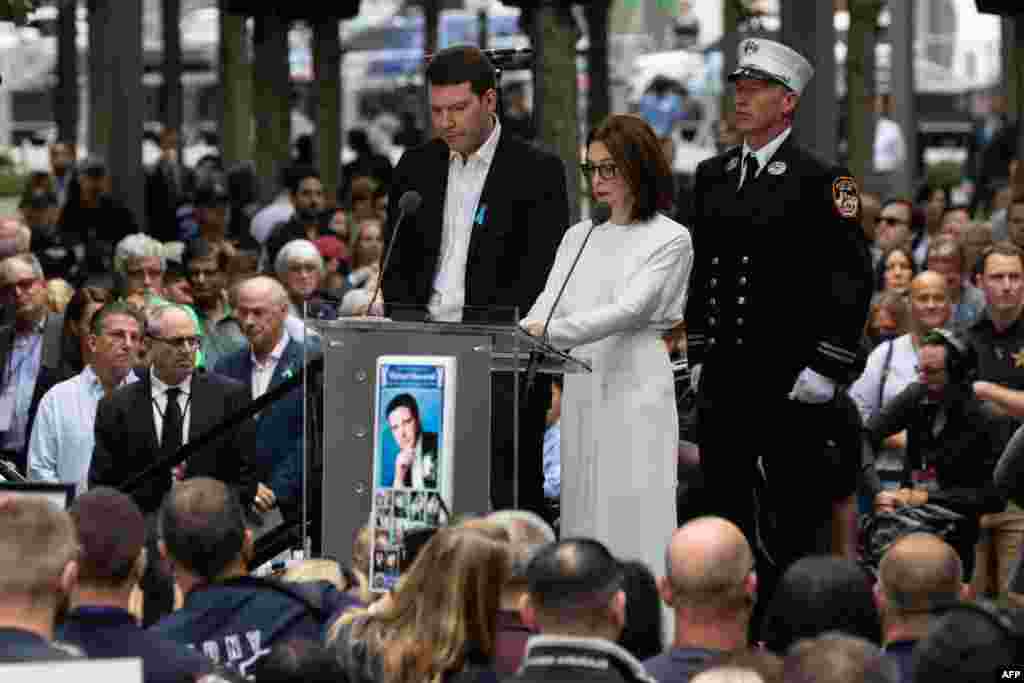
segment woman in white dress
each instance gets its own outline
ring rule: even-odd
[[[541,337],[553,305],[554,311],[545,334],[550,343],[592,363],[592,375],[566,375],[561,423],[561,526],[563,536],[590,536],[603,542],[620,558],[643,560],[652,568],[660,567],[667,541],[676,525],[675,490],[677,475],[678,427],[672,372],[664,335],[682,320],[693,255],[689,231],[657,211],[672,202],[672,174],[655,134],[641,118],[630,115],[613,115],[589,135],[583,173],[590,180],[593,199],[611,207],[611,218],[599,226],[586,219],[565,233],[544,290],[521,324],[531,334]],[[568,277],[564,293],[556,305],[557,294]]]

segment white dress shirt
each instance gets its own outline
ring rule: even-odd
[[[444,208],[444,218],[440,259],[433,284],[433,293],[428,306],[431,318],[438,321],[457,322],[462,321],[462,311],[465,301],[465,278],[470,239],[474,224],[486,221],[486,215],[479,217],[479,212],[486,212],[486,207],[478,207],[479,202],[501,133],[501,125],[495,117],[493,131],[485,143],[476,151],[463,160],[457,152],[451,150]]]
[[[153,406],[153,416],[158,443],[162,443],[162,434],[167,402],[167,390],[172,387],[164,383],[151,370],[151,395]],[[190,375],[181,383],[175,386],[182,390],[178,397],[179,406],[182,413],[182,445],[188,443],[189,439],[190,417],[190,402],[191,396],[190,391],[192,375]]]
[[[786,129],[759,149],[755,151],[750,148],[746,140],[744,140],[740,162],[740,182],[737,188],[741,188],[746,180],[746,159],[749,154],[753,154],[759,164],[754,178],[759,177],[769,163],[776,152],[783,143],[791,134],[792,127]]]
[[[290,339],[288,332],[285,329],[279,342],[270,353],[265,362],[260,363],[254,354],[250,351],[253,366],[251,378],[252,390],[252,399],[256,399],[265,394],[269,387],[270,381]]]

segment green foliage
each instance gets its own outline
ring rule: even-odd
[[[27,184],[28,176],[17,172],[10,166],[0,167],[0,197],[19,197],[23,192]]]
[[[0,0],[0,21],[11,21],[20,24],[26,24],[29,14],[39,6],[41,0]]]

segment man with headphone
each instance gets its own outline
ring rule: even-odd
[[[919,350],[918,378],[867,424],[869,444],[876,450],[886,437],[907,429],[907,446],[901,484],[898,490],[884,491],[869,469],[866,482],[875,494],[875,511],[889,512],[904,506],[934,505],[961,515],[954,537],[947,539],[964,561],[964,581],[969,581],[974,569],[974,545],[978,538],[980,515],[1003,510],[1005,501],[991,479],[1001,450],[994,425],[970,387],[976,365],[973,351],[947,330],[936,329],[922,337]]]

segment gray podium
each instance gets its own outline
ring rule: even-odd
[[[342,318],[330,320],[306,319],[307,328],[320,338],[318,344],[323,353],[322,420],[323,477],[322,488],[322,553],[338,560],[345,566],[350,564],[354,536],[370,518],[373,493],[373,462],[377,358],[388,355],[445,356],[456,358],[456,409],[452,498],[449,505],[451,515],[487,514],[490,510],[489,496],[491,437],[491,372],[526,370],[533,351],[536,372],[553,373],[590,372],[589,365],[538,341],[513,324],[407,322],[378,318]],[[518,426],[518,395],[510,418]],[[518,468],[518,450],[514,458]]]

